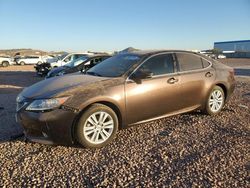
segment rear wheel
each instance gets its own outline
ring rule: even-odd
[[[88,148],[99,148],[104,146],[111,142],[115,136],[118,129],[118,119],[116,113],[109,107],[105,105],[99,104],[93,104],[91,107],[86,110],[80,119],[78,125],[76,129],[76,134],[78,142],[82,145]]]
[[[223,107],[225,102],[225,96],[224,92],[222,88],[218,86],[215,86],[210,93],[210,94],[206,102],[206,106],[204,112],[207,114],[211,115],[215,115],[219,113]]]

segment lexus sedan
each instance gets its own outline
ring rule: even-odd
[[[235,85],[234,73],[233,69],[205,56],[186,51],[135,51],[137,52],[122,53],[105,60],[101,63],[88,70],[85,74],[71,74],[44,80],[33,85],[23,90],[17,97],[17,120],[23,126],[25,135],[29,140],[42,143],[55,144],[71,144],[77,142],[85,147],[92,148],[98,148],[110,143],[119,129],[165,117],[196,110],[200,110],[209,115],[216,115],[221,111],[224,105],[229,99],[234,89]]]

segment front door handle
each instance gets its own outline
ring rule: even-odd
[[[212,77],[214,75],[210,72],[208,72],[204,75],[207,77]]]
[[[178,83],[178,79],[177,79],[173,77],[169,78],[167,81],[167,83],[172,84],[176,83],[177,81]]]

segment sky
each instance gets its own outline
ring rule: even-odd
[[[187,50],[196,49],[209,49],[213,48],[213,43],[217,41],[240,40],[250,40],[250,0],[140,0],[32,0],[0,0],[0,49],[26,48],[39,49],[47,51],[84,51],[88,50],[99,51],[110,51],[121,50],[130,46],[141,49],[183,49]]]

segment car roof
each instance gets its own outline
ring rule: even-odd
[[[185,50],[172,50],[168,49],[170,50],[138,50],[130,52],[120,53],[123,54],[130,54],[142,56],[149,56],[158,54],[162,53],[166,53],[171,52],[176,53],[180,52],[179,53],[183,52],[181,53],[188,53],[192,54],[197,55],[211,62],[211,61],[215,61],[213,59],[202,54],[196,52]]]
[[[102,57],[112,57],[112,55],[106,54],[94,54],[92,55],[88,55],[89,58]]]
[[[187,53],[198,54],[196,53],[191,51],[183,50],[134,50],[136,51],[128,52],[127,53],[129,54],[133,54],[142,56],[147,55],[152,55],[167,52],[165,53],[170,52],[183,52]],[[124,53],[125,54],[126,54],[126,52]],[[122,52],[121,54],[123,54]]]
[[[70,52],[72,53],[67,53],[67,56],[70,55],[80,54],[85,55],[90,55],[94,53],[84,52]],[[63,55],[64,55],[64,54],[63,53]]]

